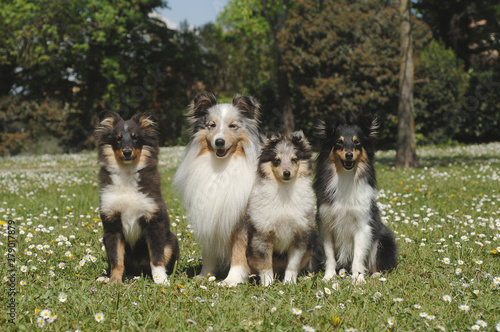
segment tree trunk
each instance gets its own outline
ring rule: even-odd
[[[289,86],[289,82],[287,72],[280,69],[282,63],[281,56],[281,52],[276,57],[276,68],[277,82],[279,101],[279,106],[282,107],[283,123],[283,131],[288,134],[294,132],[294,118],[291,100],[291,95]],[[279,50],[279,46],[276,47],[276,52],[280,52]]]
[[[283,2],[284,9],[280,12],[271,14],[266,0],[261,0],[261,4],[263,9],[264,15],[269,25],[272,37],[275,54],[275,60],[276,80],[278,92],[279,106],[282,111],[283,129],[284,133],[290,133],[294,131],[294,118],[291,100],[291,95],[288,76],[287,72],[282,69],[282,54],[279,45],[278,34],[285,28],[285,24],[288,13],[289,3],[287,0]]]
[[[411,0],[400,0],[401,28],[401,34],[400,38],[401,48],[401,53],[399,83],[398,127],[396,162],[396,167],[414,167],[418,166],[418,161],[416,151],[416,144],[414,131],[413,104],[413,46],[411,23]]]

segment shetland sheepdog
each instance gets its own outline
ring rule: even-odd
[[[312,185],[311,149],[309,144],[301,130],[286,136],[278,134],[269,135],[263,146],[258,165],[258,175],[250,196],[247,214],[248,220],[248,242],[247,259],[252,272],[259,274],[261,284],[268,287],[273,281],[275,274],[282,275],[284,283],[296,283],[298,274],[308,263],[313,253],[313,249],[315,197]]]
[[[185,154],[174,177],[174,184],[182,194],[189,221],[193,228],[195,238],[201,247],[203,263],[199,277],[225,274],[228,268],[232,266],[225,281],[228,285],[246,277],[248,269],[245,256],[247,236],[243,226],[245,214],[250,194],[256,175],[257,161],[260,150],[260,140],[258,129],[259,104],[254,98],[236,94],[231,103],[218,103],[214,95],[205,93],[197,95],[190,106],[188,117],[190,121],[192,138],[186,149]]]
[[[381,222],[379,211],[376,201],[377,187],[374,165],[374,151],[373,142],[376,136],[377,123],[375,119],[364,117],[355,118],[351,116],[347,118],[328,118],[320,124],[321,149],[318,157],[314,187],[317,197],[317,218],[320,240],[324,249],[325,265],[324,281],[328,280],[337,274],[337,269],[344,268],[350,272],[354,283],[360,284],[365,282],[364,276],[369,272],[389,271],[397,266],[397,249],[394,236],[391,230]]]
[[[138,114],[125,122],[117,113],[104,113],[96,130],[100,171],[98,177],[100,192],[100,214],[104,231],[103,240],[107,254],[109,267],[108,271],[111,283],[120,283],[125,275],[138,275],[142,273],[152,276],[155,283],[168,284],[167,273],[171,273],[179,256],[178,238],[170,231],[170,224],[166,203],[162,198],[160,185],[161,181],[160,174],[157,167],[158,159],[157,121],[153,114]]]

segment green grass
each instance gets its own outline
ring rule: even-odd
[[[493,331],[500,321],[500,285],[495,284],[500,276],[500,201],[500,143],[484,145],[422,148],[419,152],[422,168],[403,170],[393,168],[394,152],[378,152],[377,172],[380,192],[379,200],[384,220],[395,231],[399,248],[399,268],[381,278],[368,278],[365,285],[353,286],[349,278],[339,278],[327,283],[321,281],[322,273],[302,278],[297,285],[272,284],[268,289],[252,284],[229,288],[218,287],[216,280],[189,278],[193,270],[201,264],[201,253],[192,235],[179,198],[171,186],[171,180],[182,153],[182,148],[162,148],[160,166],[163,194],[169,206],[173,230],[180,239],[181,255],[177,273],[169,278],[171,286],[160,286],[145,278],[128,281],[122,285],[112,286],[95,282],[106,267],[106,256],[101,239],[102,231],[98,211],[97,165],[95,153],[54,156],[0,158],[0,252],[4,254],[0,266],[0,278],[6,278],[10,273],[7,236],[9,220],[14,220],[17,243],[15,274],[15,325],[8,322],[7,310],[9,283],[1,282],[1,305],[0,330],[36,330],[43,309],[58,317],[44,320],[44,329],[56,331],[77,330],[87,331],[110,330],[228,331],[251,330],[300,331],[308,327],[320,331],[357,329],[361,331],[395,330],[400,331],[432,329],[441,326],[448,331],[473,329],[479,319],[488,325],[479,329]],[[99,323],[95,318],[96,313],[103,313],[104,319]],[[67,294],[65,303],[58,300],[61,293]],[[467,305],[468,311],[460,310],[461,305]],[[449,295],[450,303],[442,298]]]

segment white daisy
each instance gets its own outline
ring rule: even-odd
[[[46,319],[50,318],[51,314],[51,311],[47,309],[45,309],[40,312],[40,317],[44,318],[42,319]]]
[[[105,318],[103,313],[101,312],[97,313],[94,316],[95,320],[98,322],[100,322],[104,320]]]
[[[463,311],[467,311],[466,312],[470,310],[470,307],[467,305],[460,305],[458,308]]]
[[[45,321],[43,317],[38,317],[37,319],[37,323],[39,327],[43,327],[45,325]]]
[[[67,294],[63,292],[62,291],[59,295],[59,301],[62,302],[66,302],[67,300]]]

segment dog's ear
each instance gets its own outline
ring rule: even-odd
[[[274,132],[266,132],[266,134],[264,135],[262,135],[263,149],[276,144],[282,137],[280,133]]]
[[[310,145],[303,132],[304,131],[297,131],[289,135],[291,142],[297,147],[297,157],[300,159],[307,159],[311,158],[311,149]]]
[[[244,95],[236,94],[233,99],[232,104],[236,107],[240,109],[244,115],[251,119],[258,120],[259,117],[260,105],[254,97]]]
[[[277,132],[267,132],[266,135],[266,139],[271,142],[276,142],[281,139],[281,134]]]
[[[260,163],[263,163],[271,161],[275,158],[276,154],[275,147],[282,138],[281,134],[277,132],[267,132],[265,136],[263,138],[263,144],[261,153],[259,157]],[[259,168],[259,172],[261,172],[260,167]]]
[[[116,124],[117,123],[122,120],[122,119],[118,113],[107,111],[103,111],[99,113],[99,124],[97,128],[100,131],[108,129],[113,129]]]
[[[291,134],[291,140],[294,142],[299,143],[305,140],[305,137],[303,131],[299,130],[301,131],[296,131]]]
[[[365,115],[360,115],[358,119],[358,123],[361,128],[363,132],[367,137],[376,138],[377,138],[377,131],[379,127],[379,123],[377,117],[373,116]]]
[[[209,109],[217,104],[217,101],[215,97],[212,93],[199,93],[193,100],[189,107],[189,112],[188,110],[187,116],[191,124],[191,132],[195,133],[201,130],[205,127],[205,119],[208,113]]]
[[[319,121],[316,127],[317,131],[317,137],[321,140],[326,140],[333,135],[335,131],[341,122],[340,117],[336,116],[328,116],[323,119]]]
[[[211,93],[199,93],[194,99],[190,106],[190,116],[196,119],[201,118],[207,115],[209,109],[213,106],[217,104],[216,97]]]
[[[158,120],[155,114],[150,112],[147,112],[143,113],[138,113],[133,116],[132,120],[137,123],[139,124],[139,125],[142,129],[146,129],[151,128],[156,129],[156,128],[158,124]]]
[[[123,121],[121,117],[116,113],[108,111],[103,111],[99,113],[99,122],[93,131],[92,135],[96,140],[97,145],[103,138],[109,136],[113,131],[114,127],[118,122]]]

